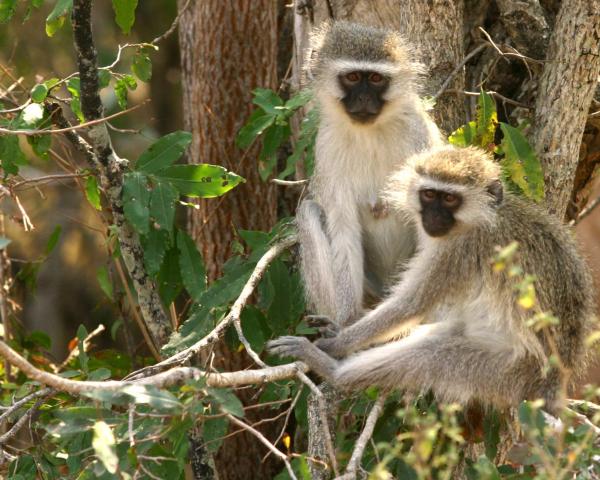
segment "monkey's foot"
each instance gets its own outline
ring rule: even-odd
[[[304,360],[304,353],[312,346],[309,340],[304,337],[290,336],[283,336],[267,342],[266,346],[268,351],[279,356],[292,357],[297,359]]]
[[[322,336],[327,338],[336,336],[340,330],[340,326],[328,316],[324,315],[308,315],[304,317],[306,318],[307,324],[311,327],[317,328],[318,331]]]

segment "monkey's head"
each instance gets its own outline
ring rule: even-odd
[[[346,22],[339,21],[326,24],[312,35],[306,71],[324,114],[335,115],[341,113],[355,125],[369,125],[382,121],[390,112],[401,110],[402,102],[409,98],[413,101],[416,94],[416,79],[422,71],[422,66],[410,58],[411,49],[401,36],[393,31]]]
[[[481,149],[444,146],[415,155],[408,160],[406,166],[393,176],[387,189],[386,195],[391,204],[400,211],[410,216],[421,225],[424,232],[431,237],[441,237],[463,231],[468,228],[488,224],[494,220],[497,208],[503,202],[503,188],[500,178],[500,169],[497,163]]]

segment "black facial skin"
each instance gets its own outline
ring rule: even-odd
[[[386,101],[382,98],[389,86],[389,78],[375,71],[352,71],[339,76],[340,85],[345,95],[341,100],[347,113],[354,121],[365,124],[373,122],[377,118],[383,107]]]
[[[419,191],[419,198],[421,206],[421,212],[422,224],[427,234],[433,237],[440,237],[446,235],[455,224],[454,214],[462,204],[462,198],[459,194],[431,189],[424,189]]]

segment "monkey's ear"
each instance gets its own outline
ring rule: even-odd
[[[495,199],[495,203],[497,206],[501,204],[503,200],[503,186],[500,180],[496,180],[489,184],[487,188],[487,192]]]

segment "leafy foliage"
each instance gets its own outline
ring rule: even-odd
[[[237,143],[240,148],[248,148],[258,137],[262,137],[262,147],[259,157],[259,172],[262,179],[266,180],[277,167],[279,150],[288,140],[291,134],[290,122],[294,114],[311,100],[311,93],[307,90],[298,93],[285,102],[277,93],[269,89],[256,89],[253,93],[253,103],[258,107],[253,113],[246,124],[239,132],[237,138]],[[298,138],[295,143],[292,154],[287,157],[285,168],[276,177],[282,179],[294,173],[297,164],[303,156],[306,172],[311,175],[314,162],[314,145],[318,123],[318,110],[312,109],[303,120]]]
[[[499,156],[504,175],[508,183],[524,195],[535,201],[541,201],[544,197],[544,179],[541,165],[530,145],[520,129],[498,121],[495,103],[492,97],[482,89],[478,99],[476,120],[462,126],[449,136],[449,143],[461,147],[478,146]],[[502,139],[498,145],[495,140],[498,126],[502,134]]]

